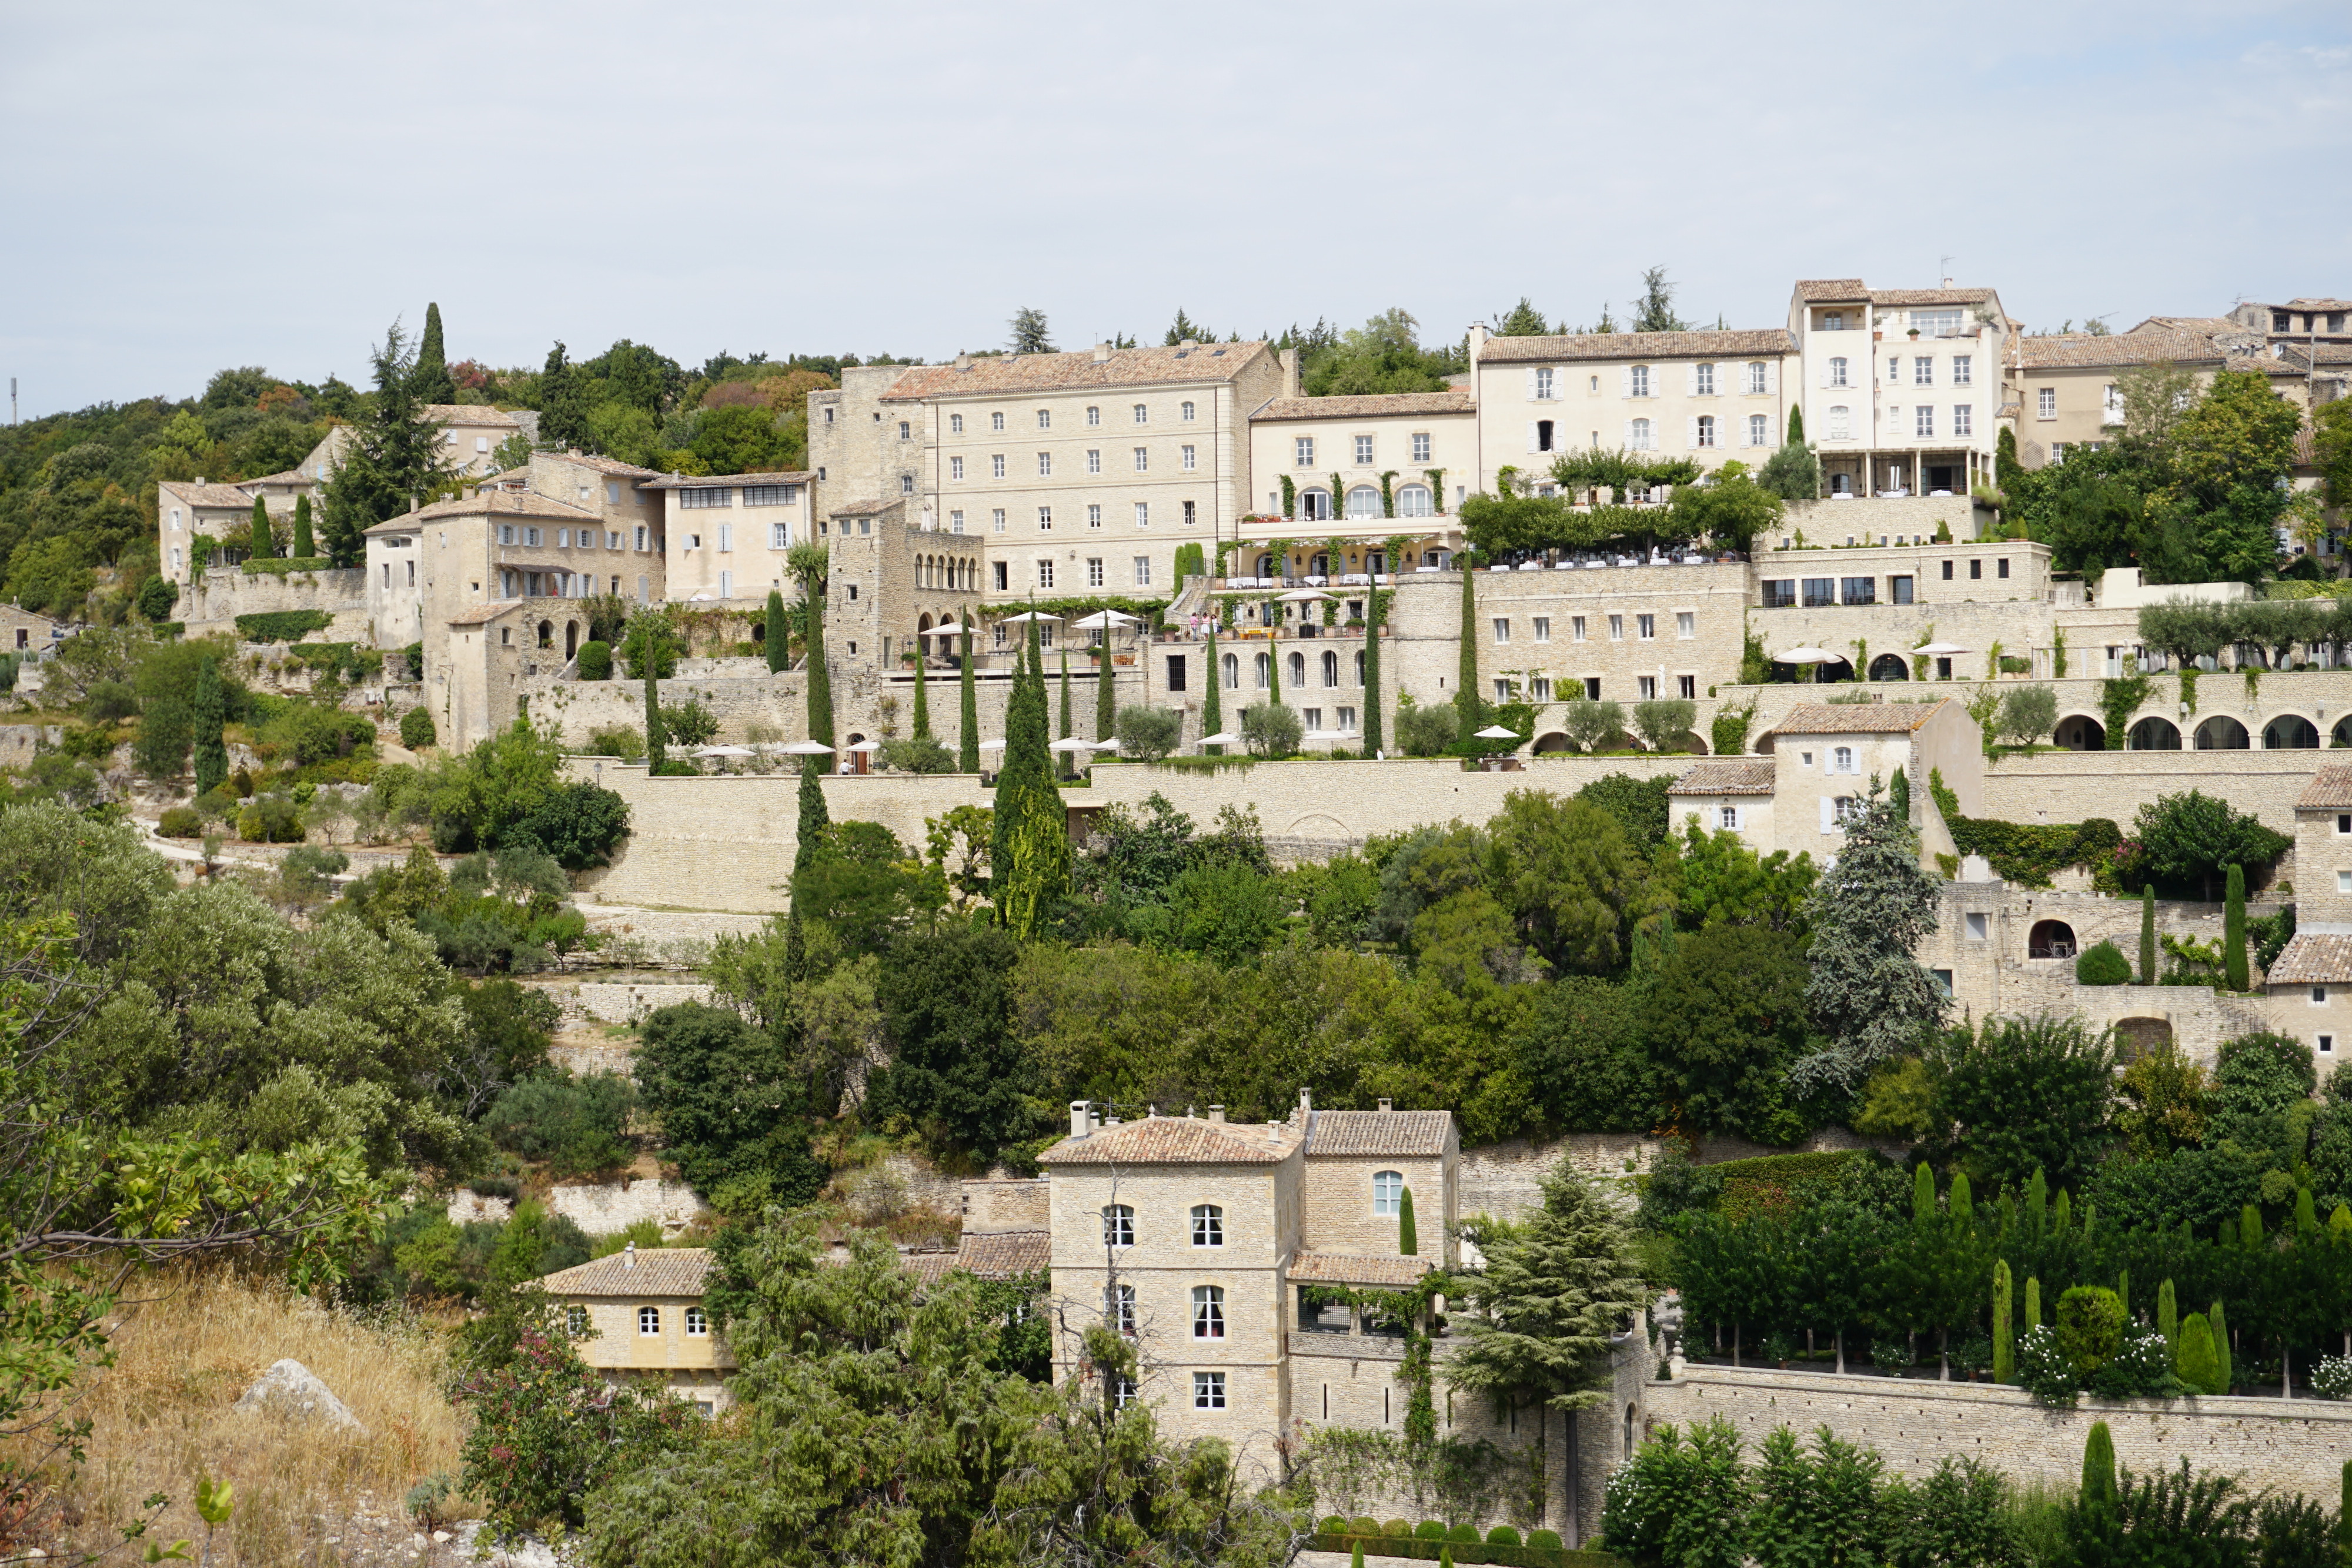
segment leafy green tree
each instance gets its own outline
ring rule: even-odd
[[[541,442],[551,450],[598,450],[588,419],[589,396],[577,370],[569,362],[565,344],[558,340],[548,355],[536,389]]]
[[[1913,956],[1919,941],[1935,929],[1939,895],[1935,881],[1918,866],[1918,834],[1897,814],[1874,779],[1870,791],[1845,822],[1844,845],[1834,865],[1820,879],[1807,914],[1813,934],[1808,1000],[1816,1021],[1831,1040],[1830,1049],[1801,1060],[1792,1070],[1801,1085],[1824,1083],[1857,1087],[1878,1062],[1914,1051],[1942,1017],[1941,991]]]
[[[1881,1560],[1880,1489],[1884,1463],[1875,1452],[1840,1442],[1826,1425],[1817,1429],[1809,1453],[1785,1425],[1768,1434],[1752,1482],[1754,1500],[1748,1528],[1751,1552],[1759,1568],[1806,1568],[1832,1564],[1846,1568],[1874,1568]]]
[[[1759,926],[1718,925],[1678,937],[1658,964],[1643,1010],[1643,1034],[1664,1081],[1666,1096],[1693,1127],[1736,1132],[1756,1141],[1785,1146],[1809,1131],[1809,1120],[1790,1103],[1784,1080],[1807,1044],[1806,968],[1801,943],[1791,935]]]
[[[2302,421],[2298,409],[2273,390],[2270,378],[2259,371],[2225,371],[2215,374],[2200,400],[2179,417],[2172,429],[2173,463],[2186,489],[2209,511],[2221,507],[2231,493],[2242,488],[2269,490],[2294,468],[2295,438]]]
[[[225,695],[217,664],[212,657],[205,657],[199,667],[192,706],[194,782],[197,795],[205,795],[220,787],[229,775],[224,736],[226,718]]]
[[[1514,790],[1490,825],[1496,858],[1491,890],[1517,925],[1523,940],[1557,970],[1604,974],[1618,968],[1629,953],[1634,926],[1655,912],[1660,901],[1645,859],[1606,809],[1585,799],[1562,800],[1544,790]]]
[[[1790,408],[1790,430],[1786,443],[1769,456],[1759,471],[1755,483],[1760,489],[1783,501],[1811,501],[1819,498],[1822,482],[1820,463],[1814,449],[1803,440],[1801,409]]]
[[[141,716],[134,748],[134,760],[141,772],[154,780],[176,779],[187,760],[194,729],[190,706],[175,696],[167,696],[149,703]]]
[[[429,303],[412,374],[412,394],[420,404],[453,404],[456,401],[456,390],[446,364],[442,323],[437,303]]]
[[[2184,794],[2161,796],[2137,812],[2134,836],[2141,846],[2131,870],[2160,890],[2171,889],[2210,898],[2217,874],[2226,866],[2267,868],[2292,845],[2289,838],[2263,825],[2253,815],[2238,811],[2224,800],[2192,789]]]
[[[1645,268],[1643,275],[1643,294],[1637,305],[1635,318],[1629,329],[1637,332],[1678,332],[1691,329],[1690,324],[1675,315],[1672,308],[1675,287],[1667,279],[1665,267],[1661,266]]]
[[[947,899],[944,880],[938,870],[925,865],[878,823],[853,821],[824,824],[797,862],[793,883],[793,911],[809,924],[808,943],[827,969],[844,957],[879,953],[898,935],[919,925],[927,927]]]
[[[499,834],[499,843],[512,845],[527,841],[541,848],[566,870],[574,872],[609,864],[611,854],[628,832],[629,806],[618,793],[586,781],[553,783],[541,799]]]
[[[526,1158],[545,1162],[555,1177],[595,1176],[618,1169],[635,1159],[636,1146],[625,1135],[628,1117],[637,1099],[630,1080],[618,1074],[604,1073],[575,1077],[566,1072],[524,1080],[503,1093],[484,1116],[483,1129],[498,1146]]]
[[[2352,505],[2352,404],[2340,398],[2321,406],[2313,415],[2315,456],[2322,476],[2324,494],[2328,505],[2338,509]]]
[[[371,350],[375,387],[374,401],[352,425],[324,493],[323,540],[330,557],[339,568],[361,564],[365,529],[435,496],[452,480],[436,428],[427,420],[415,389],[414,357],[397,322],[388,329],[383,346]]]
[[[766,472],[783,470],[795,454],[791,439],[767,404],[733,403],[702,410],[688,448],[699,459],[709,474],[719,475]]]
[[[1792,858],[1783,850],[1761,856],[1730,831],[1704,831],[1694,814],[1685,820],[1684,839],[1656,856],[1661,891],[1673,901],[1677,926],[1694,931],[1718,925],[1759,925],[1806,936],[1805,918],[1818,873],[1809,855],[1801,852]]]
[[[1297,710],[1276,700],[1243,707],[1239,719],[1239,732],[1252,756],[1276,759],[1296,754],[1304,736],[1304,724]]]
[[[300,559],[317,559],[310,497],[307,492],[297,497],[293,516],[291,558]]]
[[[1445,1364],[1444,1375],[1453,1387],[1568,1415],[1600,1405],[1610,1397],[1612,1337],[1643,1310],[1649,1296],[1631,1235],[1611,1204],[1565,1156],[1541,1180],[1542,1206],[1526,1219],[1481,1241],[1487,1267],[1468,1283],[1467,1312],[1454,1318],[1454,1354]]]
[[[1400,746],[1408,757],[1425,757],[1440,755],[1452,748],[1460,731],[1457,709],[1452,704],[1436,704],[1424,706],[1414,702],[1409,693],[1400,693],[1395,724]]]
[[[1595,977],[1570,975],[1546,988],[1514,1046],[1522,1074],[1533,1088],[1547,1124],[1565,1130],[1585,1132],[1645,1132],[1668,1121],[1671,1113],[1660,1091],[1658,1074],[1643,1040],[1643,992]]]
[[[805,1115],[808,1087],[794,1061],[770,1033],[756,1030],[732,1010],[691,1002],[656,1009],[645,1019],[635,1073],[646,1105],[658,1119],[668,1157],[695,1187],[718,1200],[729,1183],[757,1182],[772,1200],[789,1205],[808,1201],[823,1185],[825,1172],[810,1153]]]
[[[2127,984],[2132,977],[2132,966],[2112,941],[2102,941],[2083,951],[2076,959],[2075,977],[2078,983],[2089,986],[2109,986]]]
[[[946,925],[905,936],[892,947],[880,971],[877,992],[891,1060],[869,1078],[866,1114],[877,1126],[897,1122],[925,1133],[937,1145],[992,1157],[1001,1148],[1035,1135],[1035,1113],[1025,1095],[1030,1077],[1013,1030],[1012,977],[1020,948],[1007,931],[985,925]]]
[[[1941,1131],[1939,1149],[1989,1189],[2004,1183],[2020,1186],[2038,1170],[2061,1187],[2077,1187],[2094,1168],[2105,1145],[2116,1094],[2114,1046],[2107,1036],[2090,1030],[2081,1018],[1990,1018],[1973,1030],[1964,1025],[1951,1030],[1930,1054],[1935,1083],[1933,1122]]]
[[[1071,855],[1065,810],[1055,780],[1047,734],[1047,704],[1036,621],[1028,621],[1024,668],[1017,674],[1007,710],[1006,750],[996,789],[991,856],[992,897],[1001,924],[1018,938],[1032,939],[1055,918],[1069,887]]]
[[[1779,523],[1784,512],[1784,490],[1790,477],[1784,473],[1769,485],[1751,476],[1745,465],[1734,460],[1725,464],[1704,483],[1675,486],[1671,504],[1675,528],[1689,538],[1707,538],[1720,548],[1742,551],[1748,549],[1755,537]],[[1810,492],[1801,498],[1812,499]]]
[[[2154,885],[2150,883],[2143,887],[2137,974],[2137,982],[2142,985],[2157,984],[2157,950]]]
[[[1112,730],[1120,744],[1120,757],[1144,762],[1156,762],[1173,753],[1181,742],[1182,718],[1178,711],[1139,706],[1129,706],[1118,709]]]
[[[1018,309],[1008,324],[1008,350],[1014,354],[1046,353],[1055,351],[1050,340],[1046,314],[1041,309],[1025,307]]]
[[[1470,557],[1465,553],[1457,557],[1455,564],[1461,574],[1462,587],[1457,655],[1456,691],[1454,703],[1457,716],[1456,737],[1465,739],[1486,726],[1478,685],[1479,676],[1476,643],[1477,615],[1475,576]]]
[[[1609,1480],[1601,1545],[1638,1563],[1684,1568],[1741,1568],[1747,1558],[1749,1488],[1739,1461],[1740,1443],[1736,1429],[1721,1416],[1691,1427],[1686,1437],[1670,1423],[1663,1425]]]

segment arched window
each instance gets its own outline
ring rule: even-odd
[[[1748,444],[1752,447],[1761,447],[1769,444],[1770,422],[1769,416],[1759,413],[1748,416]]]
[[[1262,691],[1269,689],[1272,683],[1273,666],[1271,654],[1260,653],[1255,656],[1255,688]]]
[[[1874,682],[1900,682],[1909,679],[1907,667],[1901,656],[1891,653],[1883,653],[1873,659],[1869,666],[1869,679]]]
[[[2070,958],[2076,956],[2077,945],[2075,935],[2071,926],[2064,922],[2054,920],[2042,920],[2033,925],[2029,932],[2027,955],[2031,958]]]
[[[1303,653],[1293,652],[1288,658],[1288,677],[1294,689],[1303,688],[1306,684],[1306,664]]]
[[[643,1336],[655,1336],[660,1334],[660,1308],[653,1306],[646,1306],[638,1308],[637,1318],[638,1333]]]
[[[1703,448],[1718,445],[1717,418],[1713,415],[1701,415],[1696,420],[1696,445]]]
[[[1128,1247],[1134,1245],[1134,1218],[1132,1207],[1125,1205],[1109,1205],[1102,1209],[1105,1245],[1112,1247]]]
[[[1748,361],[1746,367],[1746,391],[1751,394],[1762,394],[1768,391],[1768,372],[1765,361]]]
[[[1404,1178],[1401,1173],[1393,1171],[1381,1171],[1373,1176],[1373,1193],[1375,1216],[1396,1216],[1401,1214]]]
[[[1403,517],[1425,517],[1433,515],[1431,490],[1425,485],[1411,484],[1400,488],[1396,494],[1398,515]]]
[[[1223,1244],[1223,1210],[1220,1207],[1213,1205],[1199,1205],[1191,1209],[1192,1245],[1197,1248],[1221,1248]]]
[[[1842,388],[1849,385],[1849,360],[1843,355],[1830,358],[1827,368],[1827,386]]]
[[[1226,653],[1221,658],[1223,686],[1229,690],[1239,689],[1239,667],[1237,654]]]
[[[1192,1336],[1202,1339],[1221,1339],[1224,1337],[1224,1322],[1223,1312],[1223,1291],[1219,1286],[1194,1286],[1192,1291]]]
[[[2317,748],[2320,744],[2319,732],[2310,722],[2296,715],[2284,715],[2271,722],[2263,732],[2263,746],[2265,749],[2287,749]]]
[[[1351,487],[1347,496],[1347,515],[1352,518],[1370,518],[1381,517],[1382,513],[1380,493],[1377,488],[1368,486]]]
[[[1631,422],[1631,434],[1629,444],[1633,450],[1645,451],[1654,449],[1653,428],[1652,421],[1645,418],[1639,418]]]
[[[1830,491],[1832,495],[1850,495],[1853,490],[1853,480],[1850,475],[1840,473],[1830,476]]]
[[[1326,651],[1321,657],[1323,685],[1327,687],[1337,687],[1339,684],[1339,660],[1336,651]]]
[[[2181,750],[2181,737],[2179,728],[2168,719],[2149,716],[2136,722],[2127,733],[2127,746],[2132,750]]]
[[[2215,716],[2200,726],[2195,734],[2195,748],[2200,750],[2222,750],[2249,749],[2250,737],[2244,726],[2233,718],[2223,716]]]
[[[684,1318],[684,1333],[688,1337],[703,1337],[709,1334],[709,1321],[704,1309],[698,1306],[686,1308]]]
[[[1257,557],[1254,574],[1260,577],[1271,577],[1274,572],[1274,559],[1270,554],[1263,553]]]

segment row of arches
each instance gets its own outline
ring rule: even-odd
[[[2151,716],[2137,720],[2126,733],[2126,750],[2231,750],[2254,748],[2248,727],[2233,716],[2214,714],[2199,723],[2185,740],[2180,727],[2162,716]],[[2322,747],[2321,734],[2314,724],[2299,715],[2279,715],[2265,725],[2261,734],[2261,749],[2315,749]],[[2331,732],[2330,745],[2352,747],[2352,719],[2339,720]],[[2092,732],[2100,730],[2095,721],[2081,719],[2069,721]]]
[[[924,554],[914,557],[915,585],[919,588],[975,592],[980,587],[979,562],[976,559]]]
[[[1318,675],[1323,688],[1340,688],[1342,673],[1352,673],[1351,685],[1361,687],[1365,680],[1365,654],[1361,650],[1352,653],[1352,670],[1338,651],[1326,650],[1312,666],[1304,652],[1293,652],[1287,655],[1285,680],[1289,690],[1308,689],[1310,670]],[[1238,653],[1229,653],[1221,655],[1221,674],[1224,689],[1239,691],[1243,667]],[[1269,690],[1274,668],[1272,654],[1261,651],[1253,655],[1252,671],[1256,690]]]

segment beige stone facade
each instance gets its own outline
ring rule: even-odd
[[[1308,398],[1293,393],[1264,402],[1249,417],[1251,468],[1257,484],[1254,501],[1264,517],[1286,517],[1285,530],[1374,541],[1412,528],[1438,529],[1478,484],[1477,412],[1475,395],[1465,390],[1444,392]],[[1280,480],[1292,481],[1288,513]]]
[[[659,528],[665,541],[667,597],[682,602],[761,603],[772,590],[784,590],[791,581],[785,559],[792,546],[815,540],[811,471],[737,474],[706,478],[669,476],[645,479],[639,488],[663,507]]]
[[[541,1284],[564,1315],[583,1360],[609,1382],[646,1394],[666,1393],[695,1404],[706,1415],[714,1415],[732,1402],[724,1380],[736,1365],[722,1336],[715,1332],[700,1301],[711,1266],[711,1254],[705,1249],[660,1249],[639,1253],[632,1242],[624,1251],[546,1276]]]
[[[1789,305],[1788,329],[1798,347],[1792,371],[1801,385],[1806,438],[1817,447],[1828,496],[1968,497],[1980,478],[1990,483],[2003,395],[2002,372],[2013,328],[1990,288],[1872,289],[1860,278],[1800,280]]]

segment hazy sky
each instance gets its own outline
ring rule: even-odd
[[[1222,336],[1406,307],[1437,340],[1529,297],[1575,324],[1623,307],[1647,265],[1669,267],[1686,316],[1748,327],[1781,321],[1793,278],[1862,275],[1876,287],[1931,286],[1945,255],[1958,281],[1991,284],[2027,323],[2225,310],[2236,298],[2352,292],[2352,5],[2326,3],[2053,5],[1138,5],[476,4],[66,5],[0,0],[1,373],[20,378],[26,415],[146,394],[193,394],[216,367],[257,362],[290,378],[361,380],[367,343],[438,300],[452,357],[536,365],[559,336],[583,357],[625,335],[693,364],[719,350],[940,355],[998,343],[1016,306],[1042,307],[1066,348],[1120,330],[1156,340],[1180,305]]]

